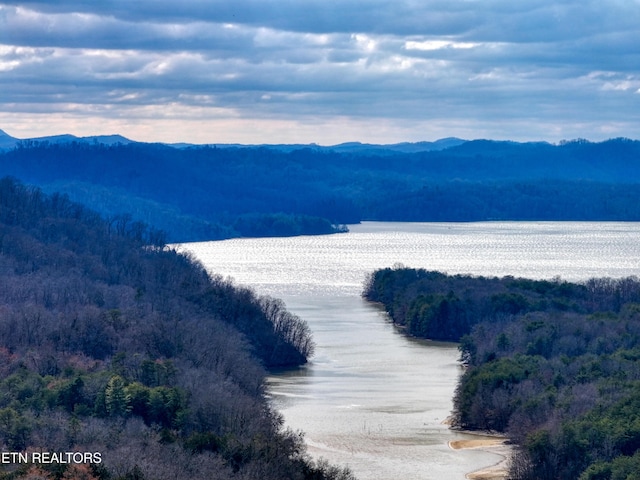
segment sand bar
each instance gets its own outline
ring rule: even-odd
[[[504,458],[496,464],[470,473],[465,476],[470,480],[506,480],[508,477],[508,464],[511,453],[511,448],[507,443],[507,439],[502,437],[478,435],[478,438],[449,441],[449,447],[455,450],[464,449],[480,449],[500,455]]]

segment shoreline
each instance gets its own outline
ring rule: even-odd
[[[477,449],[496,454],[504,457],[499,461],[491,466],[484,467],[466,474],[465,477],[469,480],[507,480],[508,476],[509,464],[512,452],[512,446],[507,443],[508,439],[502,436],[493,435],[486,433],[479,433],[468,431],[459,432],[478,437],[473,439],[453,440],[448,442],[448,446],[453,450],[458,450]]]

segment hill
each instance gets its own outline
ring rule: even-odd
[[[0,478],[78,478],[108,480],[176,478],[181,479],[350,479],[348,472],[308,460],[300,434],[283,430],[281,417],[269,408],[264,397],[265,368],[301,365],[314,350],[306,323],[285,310],[281,301],[263,297],[206,272],[196,261],[163,245],[163,234],[125,216],[107,220],[60,194],[46,195],[39,190],[6,178],[0,180],[0,446],[4,455],[0,467]]]
[[[118,144],[127,144],[135,142],[119,134],[79,137],[69,134],[65,134],[25,139],[20,139],[12,136],[0,129],[0,150],[9,150],[21,145],[38,143],[57,144],[76,143],[99,144],[109,145]]]
[[[166,231],[171,242],[220,239],[241,236],[278,236],[333,233],[345,230],[341,225],[368,220],[395,221],[563,220],[640,221],[640,205],[635,200],[640,193],[640,141],[617,139],[596,143],[580,140],[554,145],[542,142],[528,143],[449,139],[429,145],[403,144],[388,146],[345,144],[332,147],[302,146],[184,146],[180,148],[160,144],[126,143],[24,141],[0,154],[0,174],[11,175],[49,192],[60,191],[108,216],[128,212],[137,219]]]
[[[413,336],[458,341],[465,370],[456,389],[452,424],[460,429],[500,432],[517,445],[510,463],[509,478],[516,480],[578,479],[582,480],[627,479],[636,477],[640,464],[640,279],[633,277],[619,279],[597,278],[583,283],[537,280],[453,275],[408,268],[381,269],[372,274],[364,292],[366,298],[383,304],[395,323]]]

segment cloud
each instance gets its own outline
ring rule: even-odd
[[[180,140],[211,138],[207,141],[234,141],[252,133],[256,142],[290,140],[325,142],[330,139],[374,141],[400,134],[393,141],[431,139],[448,135],[555,140],[567,137],[634,136],[640,124],[637,114],[640,98],[640,30],[636,27],[640,14],[639,1],[460,0],[456,1],[360,0],[282,2],[274,0],[186,0],[179,3],[157,0],[85,2],[80,0],[0,2],[0,127],[11,132],[11,121],[22,131],[37,117],[80,119],[77,134],[106,133],[97,130],[105,125],[136,125],[160,120],[186,136]],[[216,125],[215,131],[204,125],[203,118]],[[51,134],[66,131],[63,123]],[[354,132],[367,137],[347,139]],[[442,133],[443,124],[455,130]],[[239,134],[244,121],[248,132]],[[275,135],[275,124],[283,129]]]

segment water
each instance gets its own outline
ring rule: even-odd
[[[461,370],[455,345],[413,340],[396,331],[379,308],[362,300],[360,296],[367,272],[399,264],[446,272],[494,276],[509,275],[540,279],[559,277],[575,282],[597,276],[621,277],[640,274],[640,223],[561,222],[409,223],[367,223],[351,226],[348,234],[309,237],[245,239],[187,244],[181,247],[192,251],[211,271],[234,278],[237,283],[253,286],[258,293],[282,298],[290,310],[305,319],[311,327],[317,345],[315,358],[306,367],[272,376],[269,380],[269,397],[291,428],[304,431],[310,454],[350,467],[360,480],[464,479],[464,474],[501,460],[496,454],[478,450],[451,450],[448,441],[465,438],[464,434],[451,431],[443,423],[452,409],[452,397]]]

